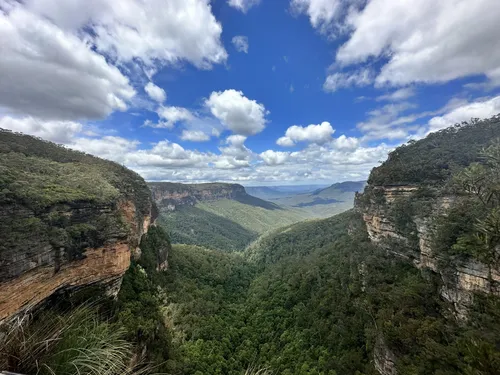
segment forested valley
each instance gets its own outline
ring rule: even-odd
[[[455,126],[394,150],[385,163],[373,171],[364,193],[356,196],[356,208],[326,219],[302,221],[264,233],[242,251],[236,251],[232,241],[226,247],[217,233],[197,232],[217,239],[206,239],[212,249],[189,244],[171,244],[168,225],[160,220],[142,236],[139,253],[125,273],[116,299],[106,297],[102,284],[56,294],[48,303],[52,308],[39,310],[20,322],[2,327],[1,367],[25,374],[122,374],[161,373],[178,375],[235,374],[333,375],[458,374],[476,375],[499,374],[500,364],[500,299],[498,295],[498,248],[500,244],[500,169],[499,118]],[[72,242],[79,256],[95,227],[38,221],[38,225],[58,225],[56,234]],[[57,191],[49,190],[43,200],[27,191],[15,192],[15,176],[7,173],[2,199],[9,202],[26,200],[20,193],[37,202],[59,199]],[[96,195],[103,201],[119,193],[124,181],[113,177],[106,186],[109,196]],[[488,269],[483,284],[462,285],[471,267],[476,274]],[[65,194],[80,194],[78,189],[96,189],[76,182],[66,187]],[[132,174],[124,191],[145,189]],[[17,166],[25,160],[12,151],[1,156]],[[129,224],[119,221],[120,227],[111,231],[117,239]],[[79,166],[87,157],[79,154],[67,167]],[[98,160],[88,159],[100,171],[111,166]],[[29,156],[42,165],[42,155]],[[60,161],[69,157],[61,151]],[[42,181],[33,171],[31,178]],[[55,181],[56,174],[44,176]],[[422,249],[434,253],[422,255]]]

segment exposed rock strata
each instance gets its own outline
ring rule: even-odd
[[[121,282],[121,278],[130,265],[131,253],[138,249],[141,236],[146,233],[152,219],[151,214],[143,215],[137,211],[135,203],[131,200],[121,200],[113,205],[99,207],[87,202],[81,202],[58,206],[51,209],[51,213],[56,212],[58,217],[67,218],[67,225],[86,224],[109,219],[110,224],[117,216],[123,223],[123,228],[116,228],[104,225],[103,229],[108,235],[99,247],[89,247],[82,249],[78,256],[72,256],[64,245],[58,244],[46,233],[24,233],[26,241],[22,242],[23,246],[11,247],[1,253],[0,260],[1,265],[0,276],[0,321],[24,310],[33,308],[55,292],[70,287],[79,287],[97,283],[105,285],[109,294],[117,294]],[[43,231],[49,232],[54,229],[48,225],[45,213],[38,215],[25,208],[20,207],[16,210],[6,210],[15,220],[36,219],[47,225],[42,227]]]
[[[472,301],[474,293],[479,292],[500,295],[500,273],[498,269],[491,269],[485,264],[472,260],[456,262],[454,266],[444,269],[439,265],[441,258],[434,253],[432,246],[432,217],[426,217],[414,216],[412,219],[415,224],[418,240],[416,252],[409,248],[406,252],[396,254],[406,258],[411,259],[415,266],[421,269],[429,269],[439,274],[443,282],[441,296],[454,305],[456,314],[461,319],[466,318],[468,307]],[[397,230],[390,213],[391,205],[399,198],[410,198],[419,188],[415,186],[367,186],[369,199],[360,194],[356,198],[356,209],[360,211],[366,224],[369,237],[372,241],[385,247],[389,251],[393,251],[387,240],[398,240],[406,244],[410,240]],[[431,206],[432,216],[439,215],[444,215],[456,197],[450,196],[441,196],[433,199]]]
[[[205,184],[184,184],[176,183],[161,182],[157,183],[148,183],[151,190],[153,199],[158,206],[168,211],[174,211],[180,206],[188,205],[193,206],[199,201],[211,201],[223,199],[238,199],[247,195],[245,189],[242,185],[236,184],[209,183]]]

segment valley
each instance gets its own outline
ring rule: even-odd
[[[500,362],[500,342],[499,195],[500,145],[492,140],[500,136],[499,117],[436,132],[417,142],[409,142],[390,153],[386,162],[373,170],[367,182],[346,182],[277,196],[262,187],[254,194],[266,194],[267,200],[250,195],[242,185],[218,183],[203,184],[149,183],[122,166],[24,135],[0,132],[2,226],[1,237],[0,324],[0,368],[24,374],[73,374],[74,368],[83,373],[164,373],[180,375],[267,373],[293,375],[497,374]],[[342,213],[327,215],[327,206],[343,202]],[[92,361],[85,363],[88,353],[92,353]],[[37,236],[24,236],[28,230]]]

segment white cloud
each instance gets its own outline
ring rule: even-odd
[[[282,152],[270,150],[268,150],[261,153],[260,156],[267,165],[281,165],[285,163],[288,159],[290,155],[288,152]]]
[[[408,87],[406,88],[402,88],[392,92],[392,93],[387,94],[379,96],[375,99],[378,101],[392,101],[390,102],[396,101],[405,100],[415,95],[415,91],[413,87]]]
[[[193,114],[187,109],[182,107],[168,106],[170,107],[160,107],[157,111],[160,118],[166,120],[163,124],[167,125],[163,127],[172,128],[177,122],[181,122],[190,121],[195,118]],[[158,127],[160,126],[155,126]]]
[[[128,62],[139,58],[145,65],[152,66],[157,62],[176,63],[182,60],[188,61],[200,68],[210,68],[211,65],[225,61],[227,54],[219,39],[223,28],[213,15],[208,0],[150,0],[146,2],[139,0],[121,0],[118,7],[114,0],[77,0],[61,2],[57,0],[28,0],[27,7],[31,10],[48,18],[61,28],[74,33],[82,31],[84,27],[90,26],[92,30],[85,35],[85,39],[92,42],[99,51],[114,57],[121,62]]]
[[[185,128],[182,132],[181,137],[182,140],[186,141],[199,142],[203,142],[208,141],[210,140],[210,136],[201,131],[195,130],[185,130]]]
[[[425,117],[429,113],[425,112],[418,114],[406,114],[407,110],[416,109],[416,105],[408,102],[399,102],[384,105],[367,113],[368,119],[357,124],[357,128],[363,133],[365,140],[382,139],[396,140],[406,138],[412,132],[417,130],[419,126],[411,125],[415,120],[421,117]]]
[[[167,64],[176,64],[186,61],[204,69],[225,61],[227,54],[220,40],[222,27],[212,14],[209,0],[173,0],[166,2],[159,0],[122,0],[119,5],[113,0],[74,0],[70,1],[46,0],[29,0],[22,2],[3,0],[0,15],[0,34],[2,38],[2,52],[0,56],[0,105],[10,112],[53,120],[101,119],[113,112],[126,110],[135,93],[128,78],[122,72],[135,76],[141,68],[150,75],[156,69]]]
[[[232,38],[232,42],[235,48],[238,52],[241,52],[248,53],[249,46],[248,39],[246,36],[236,36]]]
[[[153,83],[152,82],[148,82],[144,88],[145,92],[147,93],[150,98],[158,102],[159,103],[163,103],[166,99],[166,94],[164,90]]]
[[[252,135],[261,132],[265,127],[266,120],[265,116],[267,113],[263,104],[259,103],[244,96],[243,92],[231,89],[220,92],[212,92],[209,98],[205,101],[205,105],[209,108],[212,114],[221,121],[223,125],[236,134],[246,135]]]
[[[465,104],[454,109],[442,116],[433,117],[429,122],[429,132],[436,131],[464,121],[469,121],[473,118],[477,118],[481,119],[485,118],[489,118],[500,113],[500,96],[497,96],[490,99],[477,101],[475,102]]]
[[[315,143],[320,145],[325,143],[331,140],[331,136],[335,131],[332,127],[329,122],[324,122],[317,125],[312,124],[305,127],[295,125],[288,128],[286,132],[284,137],[279,138],[276,143],[281,146],[292,146],[299,142],[304,142]]]
[[[104,57],[94,52],[76,36],[66,33],[45,19],[29,12],[19,5],[13,5],[9,12],[0,12],[0,35],[2,35],[2,44],[0,56],[0,105],[11,111],[25,115],[27,114],[47,119],[70,120],[104,118],[113,111],[127,109],[127,102],[136,94],[128,80],[116,67],[109,65]]]
[[[252,7],[258,5],[260,2],[260,0],[229,0],[227,1],[228,5],[241,11],[245,13]]]
[[[113,136],[105,136],[101,138],[75,138],[68,146],[71,148],[82,151],[107,159],[115,161],[122,164],[126,164],[128,155],[132,152],[134,152],[139,144],[139,142],[135,140],[129,140],[121,137]]]
[[[290,93],[292,93],[296,90],[295,89],[293,85],[292,83],[289,88]]]
[[[245,146],[246,137],[241,135],[230,135],[219,148],[220,153],[204,152],[185,149],[180,145],[165,139],[153,144],[141,145],[139,141],[116,136],[84,137],[78,128],[67,131],[68,135],[65,140],[68,147],[83,151],[118,162],[138,172],[146,179],[195,182],[211,181],[275,183],[285,183],[342,180],[366,177],[370,169],[383,159],[391,147],[382,144],[375,147],[362,147],[351,137],[342,136],[322,145],[308,144],[305,148],[291,153],[269,150],[258,155]],[[52,125],[41,123],[42,127]],[[18,125],[17,130],[21,130]]]
[[[341,136],[333,140],[332,143],[335,149],[347,151],[350,150],[354,150],[358,148],[360,144],[360,142],[358,138],[352,137],[346,137],[345,135],[341,135]]]
[[[500,81],[500,40],[497,36],[498,32],[498,20],[500,16],[500,2],[496,0],[478,0],[472,1],[450,0],[420,0],[417,7],[414,2],[395,0],[370,0],[364,8],[356,12],[351,12],[346,21],[352,32],[349,39],[337,52],[337,62],[346,65],[365,62],[372,57],[383,57],[388,59],[376,80],[377,84],[403,85],[414,82],[434,83],[448,81],[462,77],[484,74],[490,79]]]
[[[333,32],[337,25],[336,24],[339,14],[342,9],[340,0],[291,0],[290,4],[292,12],[299,14],[301,13],[306,14],[309,18],[311,25],[321,33],[324,34],[329,34]]]
[[[44,121],[31,117],[16,118],[8,116],[0,118],[0,128],[11,130],[15,132],[20,132],[38,137],[57,143],[67,144],[72,140],[75,135],[81,132],[83,128],[80,123],[69,121]]]
[[[215,167],[221,169],[234,169],[250,167],[250,163],[253,156],[253,152],[247,148],[244,144],[246,137],[242,135],[229,135],[225,141],[226,147],[220,147],[221,155],[218,156],[214,164]]]
[[[349,73],[342,73],[338,72],[334,73],[328,75],[323,85],[323,89],[327,92],[334,92],[341,88],[345,88],[355,86],[360,87],[370,85],[373,81],[373,73],[368,69],[362,69]]]
[[[148,127],[160,129],[173,129],[174,125],[174,123],[166,121],[163,121],[161,120],[157,122],[156,123],[149,119],[148,119],[144,121],[143,125],[144,127]]]

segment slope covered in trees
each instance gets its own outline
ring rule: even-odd
[[[498,299],[484,298],[476,300],[469,323],[460,323],[450,318],[450,307],[439,298],[439,282],[430,275],[424,276],[407,261],[388,254],[368,242],[362,220],[357,213],[349,212],[330,219],[294,225],[266,236],[245,261],[240,255],[222,253],[189,246],[174,246],[164,287],[169,300],[166,308],[168,325],[173,328],[173,340],[180,354],[176,367],[180,374],[202,374],[209,373],[242,374],[247,367],[256,366],[282,374],[376,374],[373,361],[375,352],[390,352],[397,360],[397,367],[401,374],[494,374],[500,359],[496,346],[496,335],[500,328]],[[286,234],[293,238],[293,247]],[[324,239],[327,230],[329,239]]]
[[[368,184],[379,185],[418,184],[424,183],[429,184],[436,184],[443,183],[456,171],[480,160],[480,151],[493,140],[500,137],[500,116],[496,116],[488,120],[474,120],[469,123],[462,123],[430,134],[424,139],[417,142],[411,141],[391,152],[386,162],[371,171]]]
[[[293,210],[285,209],[268,209],[247,201],[243,203],[235,200],[222,199],[213,201],[200,202],[193,206],[183,206],[173,211],[160,210],[160,221],[169,231],[173,243],[190,244],[225,251],[241,251],[261,234],[267,231],[305,219],[302,214]]]

